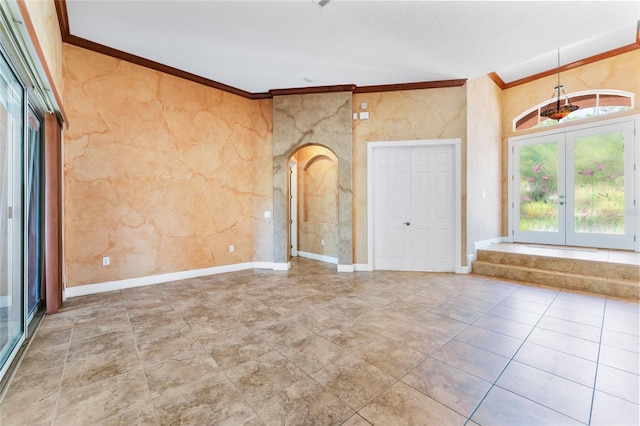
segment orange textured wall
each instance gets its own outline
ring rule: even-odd
[[[52,83],[57,87],[58,93],[62,96],[63,85],[62,68],[62,43],[58,20],[55,8],[55,4],[53,0],[39,1],[28,0],[24,2],[27,8],[29,16],[36,32],[37,40],[43,53],[48,68],[54,81]]]
[[[252,101],[224,92],[73,46],[64,44],[65,106],[71,123],[65,134],[64,157],[65,213],[65,262],[67,287],[253,261],[256,256],[264,260],[271,255],[255,249],[254,234],[268,237],[270,224],[263,219],[262,210],[270,207],[269,189],[256,181],[270,175],[272,166],[268,161],[255,161],[271,151],[271,100]],[[102,266],[102,256],[111,257],[111,266]],[[229,252],[229,245],[235,245],[235,252]]]

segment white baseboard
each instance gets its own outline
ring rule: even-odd
[[[291,263],[289,262],[285,263],[273,263],[273,265],[272,269],[276,271],[288,271],[291,267]]]
[[[372,265],[368,264],[354,264],[353,266],[355,271],[360,272],[371,272],[374,270],[373,269]]]
[[[342,265],[338,264],[337,267],[337,272],[354,272],[354,265]]]
[[[481,249],[489,246],[506,242],[507,237],[498,237],[490,239],[481,241],[479,241],[474,243],[474,252],[477,252],[478,249]]]
[[[301,257],[314,260],[325,262],[325,263],[338,264],[338,258],[322,255],[314,253],[306,252],[302,251],[298,251],[298,256]]]
[[[272,263],[266,262],[250,262],[219,266],[194,270],[184,271],[150,276],[128,279],[70,287],[67,287],[64,292],[65,299],[75,297],[118,290],[163,283],[180,280],[243,270],[261,268],[270,269]]]

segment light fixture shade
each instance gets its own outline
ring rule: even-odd
[[[574,111],[580,108],[576,105],[572,105],[568,97],[564,91],[563,87],[560,83],[560,54],[558,48],[558,69],[557,73],[558,85],[554,89],[554,96],[556,100],[554,108],[550,105],[545,109],[540,111],[540,116],[558,121],[564,118]],[[565,101],[565,105],[561,105],[561,94],[564,95]]]
[[[540,116],[556,120],[560,120],[564,118],[574,111],[580,108],[576,105],[569,104],[558,107],[550,108],[540,112]]]

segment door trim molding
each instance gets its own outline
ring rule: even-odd
[[[462,191],[461,148],[462,138],[455,139],[440,139],[418,140],[392,141],[375,141],[367,143],[367,265],[366,263],[367,270],[374,270],[373,257],[373,248],[374,243],[373,238],[373,207],[374,191],[373,184],[374,180],[373,159],[374,149],[378,148],[393,147],[420,147],[454,145],[454,204],[455,214],[453,231],[454,235],[454,259],[453,272],[458,273],[470,273],[470,266],[463,266],[461,259],[462,241],[461,243],[462,229],[461,205]]]

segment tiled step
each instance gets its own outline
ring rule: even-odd
[[[640,268],[636,265],[622,264],[589,260],[553,257],[520,253],[512,253],[487,250],[478,250],[478,260],[473,263],[473,273],[570,289],[585,291],[619,297],[636,299],[640,298]]]

